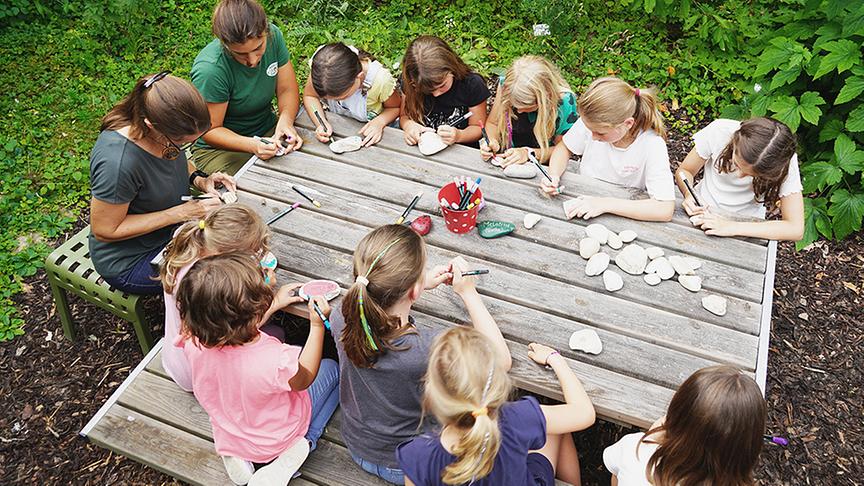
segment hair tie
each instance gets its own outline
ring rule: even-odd
[[[355,278],[355,283],[358,283],[364,286],[368,286],[369,285],[369,281],[365,276],[359,275]]]
[[[635,95],[638,99],[640,97],[641,93],[639,89],[638,88],[634,88]]]
[[[471,412],[471,415],[475,418],[476,418],[480,416],[488,416],[488,408],[484,406],[476,409]]]
[[[203,220],[199,220],[198,224],[198,228],[202,230],[206,229],[205,228],[205,221]]]

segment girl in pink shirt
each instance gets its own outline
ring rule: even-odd
[[[293,295],[294,286],[284,286],[275,290],[265,282],[257,260],[244,252],[203,257],[192,265],[176,291],[181,323],[182,347],[190,368],[195,397],[209,416],[216,450],[223,458],[229,477],[237,484],[262,485],[286,485],[299,468],[323,431],[324,427],[338,404],[338,367],[334,360],[321,360],[324,332],[323,321],[309,304],[310,333],[303,348],[282,343],[279,339],[259,331],[259,327],[277,310],[302,301]],[[326,319],[331,310],[324,298],[314,298]]]

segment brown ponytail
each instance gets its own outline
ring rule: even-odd
[[[207,131],[210,127],[210,116],[204,99],[193,85],[187,81],[177,77],[169,75],[152,83],[148,88],[144,85],[156,74],[139,79],[132,91],[103,117],[100,130],[118,130],[129,125],[129,135],[136,139],[146,138],[151,130],[144,121],[146,117],[157,131],[173,140],[178,140]]]
[[[774,119],[761,117],[743,121],[741,125],[715,162],[715,168],[722,173],[734,172],[737,168],[732,159],[734,154],[752,167],[754,174],[752,183],[756,201],[767,205],[769,210],[775,207],[779,199],[780,188],[788,175],[790,163],[797,149],[796,137],[786,125]]]
[[[368,368],[373,366],[378,356],[388,350],[404,350],[391,344],[395,339],[415,331],[411,326],[403,327],[398,317],[389,315],[386,310],[399,301],[416,284],[423,278],[426,259],[425,244],[419,235],[406,226],[392,224],[377,228],[365,236],[358,245],[354,253],[353,273],[355,280],[360,276],[368,280],[368,284],[355,282],[349,289],[342,303],[342,311],[346,324],[341,336],[341,340],[348,358],[357,367]],[[368,330],[368,335],[361,316],[361,298],[363,312]]]
[[[212,20],[212,34],[225,45],[241,44],[251,39],[260,37],[269,31],[269,23],[263,7],[256,0],[221,0],[214,10]]]
[[[367,61],[373,59],[370,54],[362,50],[356,52],[342,42],[325,45],[313,55],[310,72],[313,88],[320,98],[334,98],[342,95],[353,86],[358,74],[362,71],[362,61]]]
[[[452,74],[455,80],[461,80],[471,74],[472,70],[450,47],[446,42],[435,36],[425,35],[418,37],[411,42],[407,48],[402,63],[402,90],[405,96],[403,116],[422,124],[424,123],[424,97],[428,95],[444,82],[447,74]]]
[[[662,114],[659,109],[660,104],[656,89],[650,88],[635,88],[626,82],[616,77],[604,77],[594,81],[580,97],[577,104],[579,115],[591,123],[612,127],[619,125],[632,116],[634,123],[628,135],[634,138],[641,131],[652,130],[665,140],[667,135]]]

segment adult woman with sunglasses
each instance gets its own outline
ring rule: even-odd
[[[295,130],[294,123],[299,107],[299,90],[293,66],[281,31],[269,22],[262,6],[256,0],[221,0],[215,8],[212,20],[212,32],[216,38],[197,55],[191,70],[191,80],[206,100],[212,128],[192,148],[192,160],[197,167],[208,172],[222,171],[234,175],[253,154],[265,160],[282,153],[299,149],[303,143]],[[277,99],[278,116],[273,112],[272,103],[274,93]]]
[[[91,201],[89,248],[94,267],[104,279],[114,287],[133,294],[162,293],[162,287],[149,263],[170,240],[175,226],[185,221],[202,218],[221,204],[216,186],[221,185],[232,191],[236,190],[233,179],[226,174],[216,173],[209,175],[198,170],[187,160],[183,146],[193,142],[210,127],[209,115],[203,98],[189,82],[163,72],[140,79],[132,91],[102,119],[101,132],[91,153],[90,163]],[[190,185],[212,198],[183,201],[181,197],[189,195]]]

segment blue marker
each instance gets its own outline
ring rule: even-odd
[[[482,177],[477,177],[477,178],[469,190],[467,190],[465,194],[461,200],[460,199],[459,208],[460,210],[464,210],[465,207],[473,196],[474,193],[477,189],[481,183]]]
[[[317,304],[317,303],[313,302],[313,308],[323,322],[325,327],[328,331],[331,329],[331,325],[329,319],[325,317],[322,310],[321,310]]]

